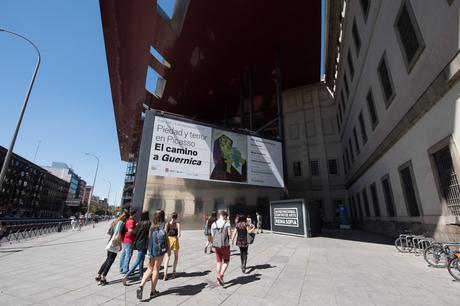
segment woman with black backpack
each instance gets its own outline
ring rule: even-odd
[[[129,278],[134,272],[137,267],[139,267],[139,279],[141,280],[143,276],[144,268],[144,260],[146,255],[148,244],[148,239],[149,231],[151,224],[149,219],[149,215],[148,211],[144,211],[141,216],[140,222],[133,231],[134,236],[134,240],[133,247],[137,252],[137,257],[135,262],[133,266],[129,270],[126,275],[122,280],[122,283],[126,286]]]
[[[255,229],[252,223],[248,223],[247,217],[243,216],[239,216],[236,224],[234,233],[232,239],[232,244],[234,244],[236,237],[236,245],[240,248],[241,269],[243,273],[246,273],[246,267],[249,243],[248,242],[248,234],[250,237],[249,239],[253,239],[251,235]]]

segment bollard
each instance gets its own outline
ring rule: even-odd
[[[62,232],[62,222],[59,222],[57,232]]]

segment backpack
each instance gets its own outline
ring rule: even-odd
[[[225,221],[225,222],[221,228],[217,227],[217,223],[215,221],[215,227],[213,230],[213,237],[212,244],[213,242],[213,247],[218,248],[223,248],[221,247],[229,246],[229,242],[228,231],[224,230],[226,227],[228,221]]]

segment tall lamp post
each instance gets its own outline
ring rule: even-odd
[[[4,180],[8,169],[12,153],[15,143],[20,127],[23,118],[28,102],[31,92],[41,61],[41,57],[40,52],[38,48],[32,41],[25,37],[17,33],[1,28],[0,27],[0,32],[8,33],[21,38],[31,44],[37,53],[37,58],[36,65],[34,70],[33,75],[28,88],[18,120],[9,148],[5,157],[3,165],[0,174],[0,190],[3,185]]]
[[[90,153],[86,153],[84,154],[95,158],[96,158],[97,162],[95,173],[93,181],[93,185],[91,191],[88,203],[87,212],[87,217],[89,216],[90,210],[90,206],[92,197],[94,192],[96,179],[98,171],[99,162],[99,158],[95,155]]]
[[[110,199],[111,186],[111,182],[109,180],[105,179],[102,180],[108,183],[109,183],[109,189],[107,199],[107,203],[106,214],[108,214],[109,203]]]

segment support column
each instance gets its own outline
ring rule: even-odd
[[[253,71],[249,71],[248,74],[248,96],[249,106],[248,104],[249,110],[249,130],[252,131],[253,131],[253,103],[254,99],[253,94]]]
[[[279,124],[278,131],[278,136],[281,141],[282,145],[283,163],[283,173],[285,186],[284,190],[287,197],[288,195],[288,191],[287,187],[288,179],[287,167],[286,158],[285,139],[284,134],[284,116],[282,96],[282,89],[281,66],[281,53],[279,45],[275,50],[275,74],[276,92],[277,108],[278,126]]]
[[[243,124],[244,118],[244,85],[243,76],[240,82],[240,128],[244,128],[244,122]]]

